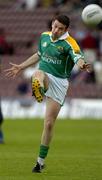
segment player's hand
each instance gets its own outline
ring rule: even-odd
[[[92,66],[90,65],[92,64],[87,63],[83,64],[83,66],[79,69],[86,71],[90,73],[92,70]]]
[[[15,78],[18,73],[20,73],[21,69],[22,70],[20,65],[15,64],[11,63],[10,64],[12,67],[6,70],[5,69],[6,75],[7,77],[11,77]]]

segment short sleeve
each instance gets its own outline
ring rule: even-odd
[[[69,36],[66,41],[67,41],[69,49],[68,53],[74,63],[78,63],[77,62],[80,58],[84,59],[84,55],[80,48],[75,39],[70,36]]]
[[[71,59],[75,62],[73,63],[77,63],[77,62],[80,58],[83,59],[84,59],[84,55],[82,51],[80,50],[76,51],[71,47],[69,51],[69,52]]]

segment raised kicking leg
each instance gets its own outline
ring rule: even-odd
[[[48,88],[49,81],[47,75],[43,72],[44,71],[38,70],[32,75],[32,95],[35,96],[35,97],[38,102],[42,102],[43,100],[44,95],[46,91]]]

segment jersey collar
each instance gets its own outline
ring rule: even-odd
[[[66,39],[69,35],[69,33],[68,32],[64,33],[61,37],[60,36],[58,40],[62,40]]]
[[[56,41],[61,40],[67,39],[66,38],[70,35],[68,34],[70,33],[66,32],[60,37],[56,40],[54,41],[52,39],[52,31],[50,36],[51,40],[51,41],[56,42]]]

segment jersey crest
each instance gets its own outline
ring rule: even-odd
[[[45,47],[47,46],[47,42],[43,42],[42,46]]]

